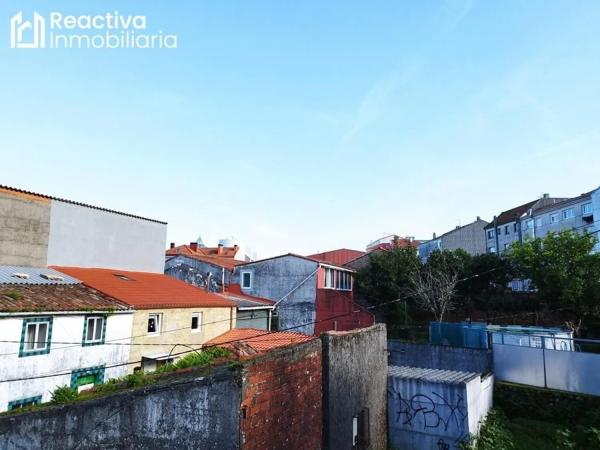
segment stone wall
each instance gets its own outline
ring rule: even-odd
[[[52,407],[34,412],[0,418],[0,450],[35,449],[57,450],[78,449],[151,449],[156,450],[177,448],[182,449],[239,449],[239,406],[241,401],[238,377],[231,372],[221,371],[206,378],[189,378],[127,392],[121,392],[110,396],[63,406]]]
[[[378,324],[368,328],[341,333],[332,331],[322,335],[323,346],[324,386],[324,448],[333,450],[342,449],[351,449],[353,445],[353,418],[358,416],[363,410],[368,410],[369,437],[369,450],[387,449],[386,389],[387,383],[386,333],[385,325]]]

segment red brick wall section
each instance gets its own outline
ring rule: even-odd
[[[301,450],[321,449],[322,445],[322,353],[320,339],[315,339],[308,342],[270,352],[269,354],[246,363],[244,371],[242,407],[240,419],[241,423],[241,448],[245,450]]]

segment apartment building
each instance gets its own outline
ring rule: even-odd
[[[433,235],[433,239],[426,241],[420,243],[417,248],[418,254],[422,261],[426,261],[432,252],[447,250],[451,251],[461,249],[472,255],[482,254],[486,252],[486,240],[483,230],[488,225],[487,221],[483,220],[478,216],[475,221],[463,226],[458,226],[454,229],[439,236]]]
[[[541,198],[526,203],[502,212],[497,216],[494,217],[493,221],[484,227],[486,247],[486,252],[499,254],[508,249],[513,242],[521,242],[527,237],[532,235],[533,224],[532,219],[536,211],[562,201],[566,200],[566,198],[553,198],[548,194],[544,194]]]

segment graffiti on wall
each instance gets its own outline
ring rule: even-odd
[[[462,437],[466,434],[466,427],[467,411],[464,403],[464,399],[461,395],[457,395],[457,401],[453,403],[435,391],[431,391],[430,395],[422,394],[416,394],[408,398],[403,397],[400,392],[392,393],[397,396],[399,408],[396,412],[396,422],[408,427],[418,427],[424,430],[431,429],[435,429],[446,432],[452,428],[457,431],[451,433]]]

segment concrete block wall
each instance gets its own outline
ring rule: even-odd
[[[407,366],[423,368],[440,369],[470,372],[485,373],[492,371],[492,351],[487,349],[476,349],[425,344],[417,344],[393,340],[389,340],[387,344],[389,352],[389,364],[396,366]]]
[[[385,324],[378,324],[371,327],[342,333],[330,332],[322,335],[324,375],[324,433],[323,448],[334,450],[353,448],[353,418],[366,408],[369,412],[369,450],[387,449],[386,393],[387,383],[386,331]]]
[[[26,194],[0,189],[0,265],[14,265],[40,267],[46,266],[50,225],[50,200],[31,196]]]

